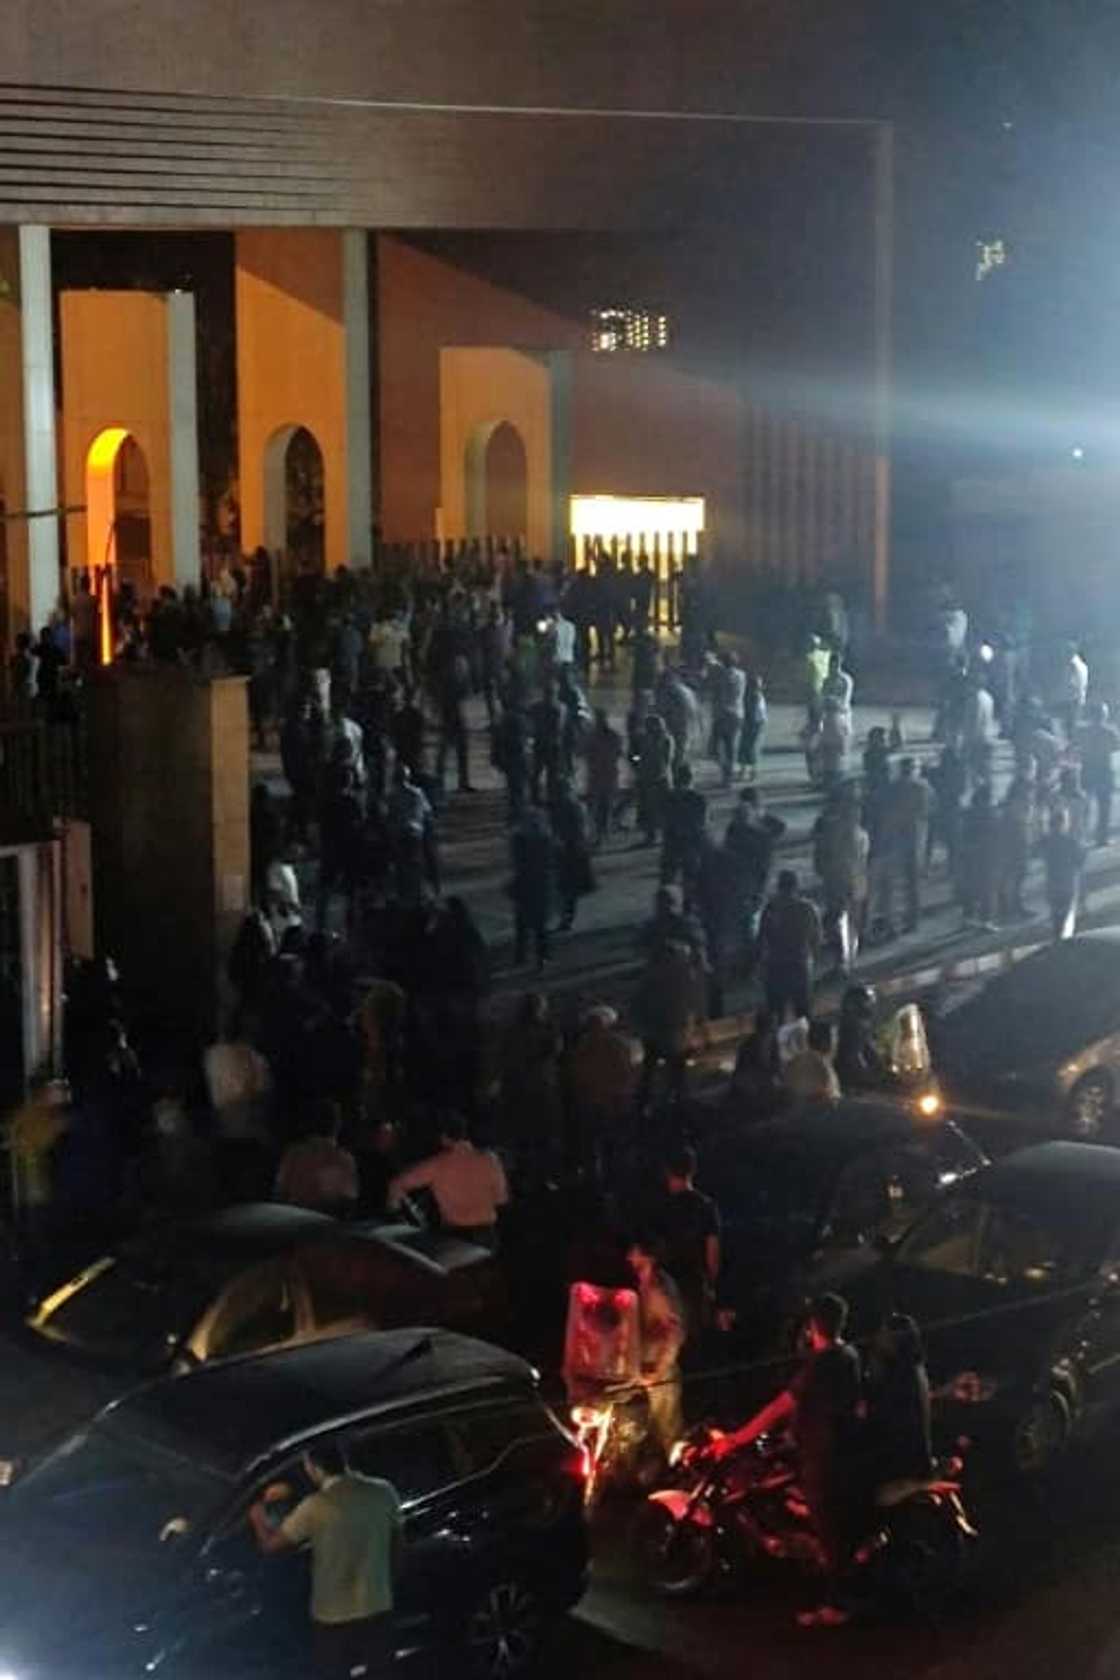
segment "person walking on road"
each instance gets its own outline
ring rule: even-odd
[[[854,790],[843,789],[826,806],[814,827],[814,866],[823,888],[825,934],[836,944],[840,969],[848,973],[860,945],[867,901],[869,838],[859,819],[859,802]]]
[[[737,654],[732,651],[724,654],[714,674],[713,693],[713,739],[714,755],[719,765],[722,785],[725,789],[731,786],[738,759],[740,737],[743,726],[746,689],[746,679]]]
[[[905,901],[905,932],[916,930],[920,914],[919,876],[926,849],[933,797],[929,784],[917,776],[915,760],[911,757],[901,759],[897,778],[891,783],[885,813],[881,872],[879,882],[881,897],[874,911],[888,933],[893,933],[894,889],[896,876],[901,876]]]
[[[767,1007],[778,1024],[782,1023],[789,1005],[795,1018],[810,1016],[815,970],[822,946],[821,921],[815,905],[799,891],[798,877],[793,870],[783,870],[778,876],[777,891],[763,910],[759,931]]]
[[[515,961],[519,967],[526,961],[529,938],[533,939],[538,972],[543,969],[550,953],[549,929],[556,893],[556,854],[554,838],[545,813],[534,806],[527,811],[513,833],[512,842],[513,877],[511,887],[515,920]]]
[[[1085,853],[1081,841],[1074,833],[1068,809],[1059,807],[1053,815],[1049,832],[1043,843],[1043,853],[1046,871],[1046,889],[1051,918],[1053,939],[1058,940],[1071,938],[1076,928]]]
[[[978,924],[994,931],[995,904],[999,873],[999,823],[993,806],[991,785],[982,781],[974,791],[970,802],[962,815],[958,881],[958,893],[965,922]]]
[[[624,752],[624,744],[620,733],[612,727],[605,709],[596,709],[593,726],[588,735],[585,754],[586,768],[586,795],[592,823],[593,843],[597,849],[605,844],[610,834],[620,793],[621,764]]]
[[[1079,730],[1077,740],[1082,769],[1082,784],[1086,794],[1094,800],[1096,807],[1095,846],[1103,847],[1109,844],[1114,783],[1113,761],[1120,748],[1120,733],[1110,720],[1108,706],[1101,701],[1091,708],[1090,721]]]

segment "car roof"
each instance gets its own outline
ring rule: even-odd
[[[833,1103],[811,1104],[791,1114],[753,1126],[740,1135],[741,1151],[748,1162],[755,1147],[796,1147],[824,1160],[841,1162],[867,1149],[886,1143],[916,1141],[935,1136],[950,1122],[942,1115],[925,1122],[904,1105],[879,1099],[854,1097]]]
[[[164,1222],[125,1245],[123,1252],[134,1257],[173,1255],[188,1259],[195,1257],[202,1261],[251,1261],[271,1258],[342,1229],[338,1221],[325,1214],[284,1203],[263,1202],[238,1204],[201,1215]]]
[[[536,1373],[524,1360],[492,1345],[442,1329],[419,1328],[357,1334],[266,1354],[214,1362],[186,1375],[161,1378],[130,1393],[106,1409],[101,1418],[114,1432],[138,1437],[229,1476],[240,1476],[263,1459],[357,1418],[391,1415],[443,1397],[536,1387]]]
[[[1100,1191],[1116,1198],[1120,1207],[1120,1150],[1104,1145],[1065,1141],[1053,1141],[1030,1146],[1003,1157],[983,1171],[980,1182],[985,1186],[994,1185],[1051,1186],[1065,1193]]]

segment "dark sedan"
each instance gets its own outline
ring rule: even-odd
[[[934,1022],[932,1033],[935,1067],[944,1095],[974,1128],[1007,1121],[1038,1134],[1069,1137],[1083,1142],[1120,1141],[1116,1107],[1120,1096],[1120,931],[1108,929],[1049,944],[998,976]]]
[[[741,1335],[748,1344],[771,1343],[774,1324],[803,1299],[817,1268],[842,1264],[850,1255],[877,1251],[874,1245],[900,1235],[947,1188],[985,1165],[983,1152],[942,1114],[927,1120],[885,1100],[851,1099],[736,1132],[709,1145],[702,1155],[702,1186],[717,1200],[723,1223],[724,1297],[737,1313]]]
[[[371,1329],[431,1323],[500,1337],[506,1327],[501,1272],[488,1252],[454,1238],[405,1226],[344,1225],[321,1214],[280,1204],[248,1204],[158,1227],[95,1262],[43,1300],[18,1335],[4,1342],[0,1369],[0,1453],[6,1461],[21,1456],[134,1383],[165,1371],[180,1373],[212,1360]]]
[[[390,1479],[403,1503],[404,1546],[394,1598],[397,1657],[447,1658],[447,1672],[465,1680],[518,1680],[547,1640],[552,1623],[582,1595],[587,1565],[582,1458],[541,1402],[532,1368],[511,1354],[449,1332],[417,1330],[372,1334],[210,1365],[183,1378],[162,1378],[114,1404],[0,1495],[0,1673],[22,1680],[139,1680],[154,1673],[172,1680],[301,1680],[310,1672],[307,1551],[264,1557],[250,1534],[246,1509],[271,1483],[285,1482],[297,1497],[309,1490],[300,1460],[304,1448],[327,1441],[337,1445],[352,1471]]]
[[[891,1254],[834,1268],[826,1281],[846,1294],[854,1307],[856,1333],[868,1331],[892,1308],[911,1313],[924,1328],[942,1427],[994,1444],[1024,1471],[1042,1468],[1076,1433],[1087,1431],[1120,1408],[1120,1150],[1055,1141],[1018,1151],[954,1188],[911,1229]]]

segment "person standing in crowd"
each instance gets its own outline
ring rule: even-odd
[[[509,1191],[502,1163],[492,1151],[479,1149],[468,1139],[464,1117],[449,1112],[441,1122],[440,1151],[395,1176],[389,1185],[388,1206],[394,1210],[410,1192],[423,1189],[431,1192],[439,1212],[442,1228],[495,1252],[498,1245],[498,1214],[509,1204]]]
[[[557,779],[555,795],[549,808],[556,851],[556,879],[560,913],[560,931],[569,932],[574,924],[579,898],[593,891],[596,884],[592,870],[585,809],[565,775]]]
[[[762,677],[753,673],[748,677],[745,691],[743,721],[739,736],[738,758],[740,770],[753,782],[756,778],[758,770],[758,761],[765,735],[768,718],[768,710]]]
[[[927,873],[931,866],[934,846],[939,843],[945,851],[947,871],[951,880],[956,876],[961,820],[961,809],[967,786],[967,771],[960,755],[954,746],[947,744],[942,748],[937,764],[927,769],[925,775],[931,787],[934,798],[927,838],[925,865]]]
[[[346,1680],[359,1673],[371,1680],[386,1680],[395,1667],[392,1614],[401,1547],[401,1517],[398,1497],[390,1483],[358,1475],[349,1469],[340,1444],[330,1440],[317,1443],[303,1457],[303,1470],[314,1491],[276,1524],[268,1507],[291,1497],[284,1484],[272,1484],[248,1510],[249,1522],[260,1550],[267,1555],[311,1546],[311,1608],[315,1670],[319,1680]]]
[[[832,1023],[813,1019],[809,1024],[806,1046],[789,1059],[783,1071],[783,1085],[792,1103],[800,1105],[838,1101],[842,1094],[840,1081],[835,1067],[836,1037]]]
[[[738,759],[741,732],[743,727],[746,690],[746,679],[737,654],[732,651],[723,655],[714,675],[713,692],[713,737],[714,755],[720,768],[721,784],[725,789],[731,786]]]
[[[767,1007],[779,1025],[784,1021],[787,1006],[791,1007],[794,1018],[811,1016],[811,1004],[816,963],[822,947],[822,931],[819,915],[812,901],[800,893],[797,874],[791,870],[784,870],[778,876],[777,891],[767,904],[761,919],[759,933]]]
[[[821,685],[820,694],[822,709],[832,702],[836,710],[847,715],[849,736],[851,732],[851,716],[853,703],[854,681],[851,675],[843,666],[841,652],[834,651],[829,655],[827,673]]]
[[[698,734],[699,706],[694,692],[679,673],[667,668],[659,680],[656,692],[656,703],[672,742],[674,771],[687,761],[692,743]]]
[[[688,1341],[693,1342],[714,1325],[721,1260],[721,1223],[717,1205],[694,1186],[698,1157],[690,1145],[679,1145],[667,1153],[663,1161],[664,1192],[652,1218],[668,1272],[677,1287],[685,1312],[685,1324]]]
[[[540,698],[532,705],[529,716],[533,742],[531,781],[531,796],[534,803],[540,803],[542,791],[550,801],[554,795],[557,781],[562,769],[566,713],[551,682],[546,682]]]
[[[828,802],[814,826],[814,867],[823,887],[824,935],[836,944],[840,969],[847,974],[857,954],[862,936],[868,889],[869,836],[860,823],[858,798],[854,789],[841,788]]]
[[[691,905],[700,858],[706,832],[707,800],[694,786],[691,768],[687,763],[680,763],[674,773],[672,789],[665,800],[663,842],[660,876],[664,884],[681,879],[686,910]]]
[[[632,651],[631,691],[634,696],[652,693],[656,686],[658,670],[658,652],[656,640],[648,628],[640,628],[635,638]]]
[[[1055,712],[1062,724],[1067,742],[1072,744],[1084,712],[1089,684],[1089,669],[1076,644],[1070,642],[1066,647],[1064,661],[1055,691]]]
[[[412,688],[406,685],[401,692],[400,703],[390,716],[389,731],[397,766],[405,766],[414,780],[423,775],[425,724],[424,713]]]
[[[882,854],[883,866],[879,879],[882,895],[875,911],[887,936],[893,934],[894,886],[896,873],[901,875],[904,898],[904,931],[911,932],[917,928],[920,914],[919,878],[926,853],[932,800],[929,784],[918,777],[916,763],[912,756],[900,760],[897,778],[891,783],[884,818]]]
[[[479,632],[481,677],[481,685],[489,726],[494,727],[503,675],[512,652],[513,641],[512,622],[498,601],[492,601],[489,606],[487,617]]]
[[[1051,823],[1057,810],[1063,809],[1068,813],[1070,830],[1079,845],[1084,845],[1088,839],[1089,819],[1089,801],[1081,787],[1079,771],[1076,765],[1067,765],[1059,771],[1058,783],[1050,802]]]
[[[1015,776],[1009,785],[999,814],[1000,828],[1000,878],[998,905],[1001,917],[1024,916],[1027,912],[1023,896],[1030,858],[1034,843],[1034,785],[1026,776]]]
[[[656,844],[664,819],[665,806],[669,792],[669,775],[673,754],[673,743],[659,713],[651,712],[644,719],[639,742],[635,778],[638,824],[643,832],[642,844],[648,847]]]
[[[524,811],[530,776],[529,756],[530,748],[530,732],[528,719],[521,706],[510,703],[505,706],[500,717],[493,726],[491,756],[493,764],[505,778],[507,795],[506,810],[506,824],[516,823]]]
[[[565,1064],[566,1084],[570,1108],[570,1128],[574,1136],[576,1157],[598,1177],[609,1170],[633,1107],[638,1075],[639,1049],[635,1041],[619,1029],[617,1011],[607,1005],[593,1005],[583,1013],[575,1039],[569,1045]]]
[[[823,685],[830,671],[830,655],[819,637],[814,634],[809,636],[804,661],[805,694],[806,698],[806,725],[814,732],[819,726],[821,714],[821,699]]]
[[[1050,912],[1053,938],[1059,940],[1072,937],[1076,926],[1085,853],[1080,839],[1075,833],[1068,808],[1060,805],[1052,813],[1049,830],[1043,842],[1047,899]]]
[[[994,930],[995,903],[999,872],[999,826],[993,806],[991,785],[982,781],[974,790],[969,805],[962,814],[958,882],[958,892],[965,923],[978,922],[982,927]]]
[[[407,764],[399,759],[386,809],[386,829],[398,896],[406,904],[416,903],[421,897],[426,879],[434,893],[439,893],[440,879],[439,860],[433,810],[426,794],[415,781]]]
[[[682,1400],[679,1360],[686,1336],[685,1312],[674,1280],[658,1264],[655,1239],[640,1235],[633,1240],[625,1257],[637,1284],[641,1343],[641,1379],[647,1393],[651,1433],[666,1458],[683,1429]]]
[[[1082,783],[1086,793],[1096,803],[1095,845],[1100,848],[1109,845],[1114,784],[1113,758],[1120,749],[1120,733],[1111,722],[1107,704],[1099,702],[1091,708],[1089,721],[1078,732],[1077,741],[1082,771]]]
[[[549,929],[556,895],[556,849],[553,835],[544,811],[532,806],[525,813],[513,832],[511,845],[512,877],[511,891],[515,922],[515,962],[520,967],[527,959],[529,939],[533,939],[535,959],[538,971],[542,971],[550,953]]]
[[[280,1161],[274,1186],[274,1199],[290,1204],[342,1217],[352,1212],[358,1201],[359,1187],[357,1167],[353,1155],[338,1143],[341,1117],[336,1104],[321,1103],[317,1122],[304,1136],[288,1145]]]
[[[666,1067],[670,1101],[677,1104],[683,1099],[688,1057],[706,1017],[706,980],[703,956],[683,942],[669,940],[654,950],[638,986],[633,1002],[634,1018],[643,1041],[644,1059],[638,1097],[638,1108],[644,1111],[649,1106],[657,1070],[663,1063]]]
[[[587,738],[585,753],[586,769],[586,795],[592,823],[593,844],[598,848],[606,844],[612,827],[619,797],[624,746],[621,735],[611,725],[606,710],[596,709],[592,727]]]
[[[639,554],[637,569],[634,575],[632,590],[632,608],[635,639],[650,627],[655,593],[655,579],[648,555],[643,552]]]
[[[448,753],[453,750],[456,756],[458,792],[469,794],[476,791],[470,782],[469,761],[469,736],[464,707],[470,688],[470,674],[469,659],[456,640],[449,638],[435,675],[437,700],[440,722],[440,735],[435,774],[443,784]]]
[[[966,767],[975,781],[985,781],[990,777],[993,747],[996,737],[996,726],[993,697],[985,685],[983,670],[979,667],[969,675],[961,712],[960,727],[960,748]]]

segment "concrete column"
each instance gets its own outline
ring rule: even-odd
[[[875,624],[879,630],[885,626],[889,585],[891,506],[891,405],[893,365],[894,259],[894,130],[888,122],[876,126],[874,145],[874,230],[875,266],[874,317],[874,390],[873,545],[872,593]]]
[[[36,633],[56,607],[59,595],[59,541],[50,228],[45,226],[20,226],[19,241],[26,512],[28,516],[28,559],[29,569],[28,614],[30,626]]]
[[[371,408],[368,264],[367,236],[365,230],[347,229],[342,236],[342,281],[344,334],[347,474],[346,487],[347,523],[349,543],[348,564],[363,568],[372,566]]]
[[[200,581],[200,503],[197,413],[195,297],[190,292],[176,291],[166,297],[170,452],[170,509],[171,541],[175,586],[180,590],[189,585],[197,587]]]
[[[564,559],[569,554],[571,517],[571,398],[572,380],[571,357],[569,352],[554,352],[549,357],[551,374],[552,510],[550,559]]]

